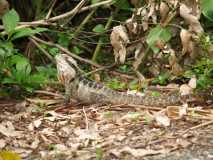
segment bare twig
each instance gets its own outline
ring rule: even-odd
[[[79,56],[71,52],[67,49],[58,44],[53,43],[51,42],[47,42],[41,39],[34,36],[32,36],[32,40],[33,39],[37,41],[46,45],[51,46],[58,48],[63,52],[69,55],[74,58],[79,60],[80,61],[84,62],[99,68],[99,67],[103,67],[102,66],[87,59],[83,58],[82,58]]]
[[[213,124],[213,120],[212,120],[205,122],[198,125],[190,128],[186,130],[182,133],[180,134],[183,135],[192,130],[193,130],[206,126]]]
[[[38,47],[38,49],[42,51],[51,61],[51,62],[55,64],[56,63],[54,58],[44,49],[39,45],[39,43],[32,38],[29,38],[32,43],[37,47]]]
[[[105,0],[107,1],[102,1],[89,6],[83,7],[79,12],[79,13],[92,9],[100,6],[109,5],[113,4],[113,0]]]
[[[53,8],[55,5],[57,1],[58,0],[53,0],[52,4],[45,18],[45,19],[49,19],[50,16],[52,12]]]
[[[75,31],[72,37],[77,37],[80,32],[82,29],[90,19],[93,15],[95,13],[96,9],[95,9],[91,11],[82,22]]]
[[[16,29],[25,28],[27,27],[41,25],[49,25],[54,23],[50,23],[53,22],[58,21],[58,20],[70,17],[72,17],[78,13],[86,11],[103,5],[109,5],[113,3],[113,0],[108,0],[97,3],[96,4],[84,7],[82,7],[85,3],[88,0],[82,0],[75,8],[70,11],[69,11],[65,13],[48,19],[49,20],[43,19],[30,22],[21,22],[18,24],[20,25],[15,28]],[[0,29],[4,29],[5,28],[1,25],[0,24]]]
[[[85,110],[84,105],[83,107],[83,111],[85,118],[86,130],[89,130],[89,125],[87,116]]]
[[[101,71],[115,67],[117,64],[115,63],[111,64],[113,65],[108,66],[104,66],[94,70],[85,74],[85,76],[87,76],[98,72]]]
[[[102,45],[103,39],[104,38],[100,37],[97,45],[93,55],[92,60],[93,61],[95,62],[98,55],[100,51],[103,44]],[[114,14],[112,14],[109,18],[107,22],[107,24],[106,24],[104,29],[107,30],[108,30],[111,25],[113,17],[114,17]],[[116,15],[118,11],[118,8],[115,13]]]
[[[61,98],[64,98],[64,96],[60,94],[55,93],[47,91],[39,90],[37,90],[33,92],[41,94],[49,95]]]

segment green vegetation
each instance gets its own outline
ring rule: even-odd
[[[51,0],[45,1],[41,0],[39,1],[30,1],[23,5],[23,11],[17,2],[11,1],[10,10],[6,10],[1,16],[2,24],[0,35],[0,84],[1,90],[7,91],[9,87],[19,87],[21,91],[31,92],[36,89],[52,83],[56,80],[56,70],[53,57],[67,49],[71,54],[92,62],[88,64],[83,64],[81,60],[79,62],[82,68],[86,71],[91,71],[93,69],[92,63],[97,63],[104,66],[111,65],[115,56],[113,52],[118,51],[120,46],[123,50],[119,52],[118,59],[123,56],[124,63],[117,60],[118,65],[114,69],[115,72],[137,77],[134,71],[138,71],[153,84],[165,85],[171,82],[184,83],[192,77],[197,77],[198,88],[207,88],[213,85],[212,74],[213,76],[212,32],[213,14],[212,1],[204,0],[201,1],[201,19],[197,14],[198,20],[194,29],[190,23],[190,18],[186,19],[184,13],[180,13],[181,23],[178,22],[176,10],[179,12],[179,7],[170,2],[164,4],[164,1],[158,1],[153,5],[166,7],[167,11],[155,10],[150,17],[150,5],[143,1],[113,0],[105,4],[99,5],[103,1],[97,0],[91,0],[82,6],[98,4],[90,10],[84,9],[79,13],[64,15],[63,14],[72,10],[74,6],[78,5],[79,1],[71,2],[66,1],[53,4]],[[122,78],[108,76],[104,73],[104,79],[107,79],[107,85],[114,89],[135,89],[142,88],[138,85],[139,80],[130,80],[124,83]],[[118,38],[112,36],[113,27],[121,25],[126,29],[115,33]],[[125,34],[129,40],[123,40]],[[114,37],[116,40],[117,44],[112,42]],[[180,37],[181,33],[188,34]],[[56,16],[62,14],[62,18]],[[144,12],[139,13],[139,9]],[[192,38],[185,39],[187,36]],[[186,15],[189,17],[195,15]],[[27,21],[30,23],[21,23]],[[45,43],[46,42],[51,42],[51,44]],[[184,28],[186,32],[182,32]]]

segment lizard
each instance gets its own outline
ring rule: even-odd
[[[59,54],[55,56],[57,69],[57,73],[59,81],[64,85],[65,89],[65,103],[69,103],[71,97],[84,103],[95,104],[101,103],[102,104],[132,104],[136,105],[155,106],[162,107],[164,106],[179,105],[183,103],[183,98],[178,91],[167,92],[163,92],[158,95],[153,95],[148,92],[143,95],[133,94],[129,94],[126,92],[122,92],[111,89],[104,85],[91,80],[84,76],[76,61],[71,57],[65,54]]]

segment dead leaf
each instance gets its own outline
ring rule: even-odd
[[[8,121],[6,122],[2,122],[0,125],[0,133],[8,137],[19,137],[20,136],[22,132],[20,131],[16,131],[12,123]]]
[[[180,86],[180,92],[181,96],[189,95],[193,93],[193,89],[188,85],[186,84],[184,84]]]
[[[168,106],[166,109],[166,113],[169,118],[173,119],[177,120],[175,119],[180,119],[187,114],[187,106],[185,105],[181,106]]]
[[[115,62],[118,62],[123,64],[125,61],[127,52],[126,49],[127,43],[129,43],[129,40],[126,29],[123,26],[119,25],[120,26],[113,27],[113,30],[110,37],[112,46],[113,46],[115,59]]]
[[[191,39],[192,35],[188,30],[182,29],[181,30],[180,35],[182,46],[182,55],[185,55],[187,53],[192,53],[193,51],[193,46],[192,37]]]
[[[38,128],[42,123],[42,119],[37,119],[39,120],[36,120],[29,124],[28,127],[29,130],[32,131],[36,128]]]
[[[33,142],[32,142],[30,147],[33,149],[34,149],[38,148],[40,141],[38,137],[34,137],[33,140]]]
[[[167,4],[166,3],[162,1],[160,5],[160,13],[161,19],[161,23],[163,23],[166,18],[167,17],[169,12],[169,8]]]
[[[0,18],[2,18],[2,17],[9,9],[9,3],[5,0],[0,0]]]
[[[183,69],[182,68],[179,64],[175,54],[173,50],[172,49],[170,55],[169,59],[169,63],[172,69],[172,73],[178,76],[179,75],[183,73]]]
[[[180,6],[180,11],[179,9],[180,15],[183,19],[184,17],[184,20],[191,26],[189,26],[191,31],[192,31],[198,34],[202,34],[204,31],[200,23],[198,18],[200,18],[195,16],[192,13],[192,9],[185,5],[186,4],[181,3]]]
[[[159,112],[155,114],[154,117],[158,125],[162,126],[167,127],[170,125],[170,120],[164,113],[160,112]]]
[[[0,149],[3,149],[6,145],[6,141],[2,139],[0,139]]]
[[[192,77],[188,83],[189,86],[193,89],[195,89],[197,85],[197,80],[195,76],[193,77]]]

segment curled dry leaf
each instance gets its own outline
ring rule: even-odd
[[[133,35],[138,33],[138,23],[133,21],[133,19],[131,18],[126,21],[126,26],[128,30],[128,32],[133,34]]]
[[[176,75],[179,75],[183,73],[183,69],[182,68],[179,64],[175,54],[173,50],[171,48],[171,51],[169,59],[169,63],[172,69],[172,73]]]
[[[147,16],[148,18],[151,17],[154,24],[155,22],[156,24],[157,20],[156,10],[155,10],[157,2],[153,1],[154,0],[149,0],[148,5],[149,11]]]
[[[6,122],[2,122],[0,125],[0,133],[8,137],[19,137],[21,135],[21,131],[16,131],[12,123],[8,121]]]
[[[180,35],[182,46],[182,55],[185,55],[187,53],[191,53],[193,50],[193,48],[192,35],[188,30],[182,29],[181,30]]]
[[[139,8],[137,14],[137,15],[141,15],[142,18],[143,16],[142,25],[144,31],[148,30],[148,25],[149,27],[148,23],[149,17],[148,16],[148,12],[146,8]]]
[[[31,132],[32,131],[37,128],[42,124],[42,119],[38,119],[29,124],[28,128]]]
[[[160,7],[160,13],[161,19],[161,23],[163,23],[166,18],[167,17],[169,12],[169,8],[167,4],[165,2],[161,2]]]
[[[193,93],[193,89],[188,85],[186,84],[184,84],[180,86],[180,92],[181,96],[184,96],[189,95]]]
[[[6,141],[2,139],[0,139],[0,149],[3,149],[6,145]]]
[[[195,76],[193,77],[192,77],[188,83],[189,86],[193,89],[195,89],[197,85],[197,80]]]
[[[2,17],[9,9],[9,2],[8,4],[7,0],[0,0],[0,18],[2,18]]]
[[[157,113],[157,115],[156,113],[154,117],[158,125],[162,126],[167,127],[170,125],[170,120],[164,113],[160,112]]]
[[[123,26],[119,25],[120,26],[113,27],[113,30],[110,37],[112,46],[113,46],[115,59],[116,62],[119,62],[123,64],[125,61],[127,52],[126,49],[127,43],[129,43],[129,38],[127,34],[126,30]]]
[[[166,113],[169,118],[174,119],[180,119],[187,114],[187,105],[182,105],[184,106],[168,106],[166,109]]]
[[[203,33],[204,31],[199,21],[198,17],[197,17],[192,14],[192,10],[189,8],[184,4],[180,4],[180,11],[179,9],[180,15],[183,19],[184,17],[184,20],[191,26],[189,26],[191,30],[192,31],[199,34]]]

